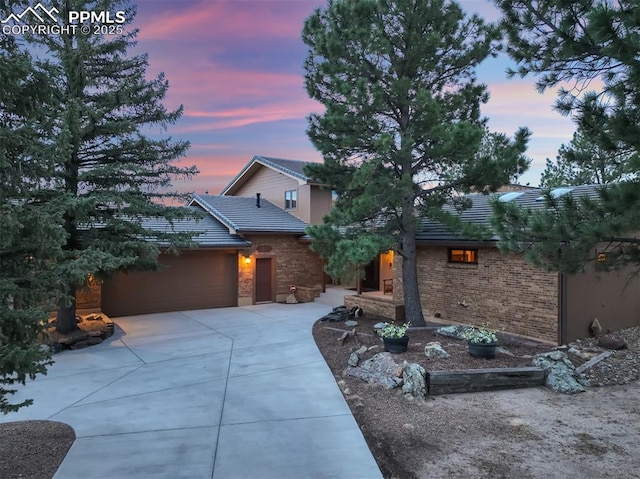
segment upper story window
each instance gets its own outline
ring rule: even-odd
[[[478,256],[478,249],[449,249],[448,259],[449,263],[477,264]]]
[[[287,210],[292,209],[296,209],[297,207],[297,190],[288,190],[290,191],[285,191],[285,209]]]

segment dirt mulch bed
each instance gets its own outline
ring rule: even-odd
[[[444,478],[483,478],[610,477],[607,471],[618,471],[621,477],[638,477],[633,458],[635,446],[640,436],[631,419],[622,423],[616,418],[621,417],[640,419],[640,407],[630,408],[627,398],[636,395],[620,389],[606,390],[597,388],[577,396],[560,395],[543,388],[524,389],[427,397],[424,401],[405,401],[399,388],[388,390],[345,374],[349,355],[363,345],[371,348],[362,357],[363,361],[384,350],[381,340],[373,331],[373,324],[381,319],[364,317],[359,319],[356,338],[340,344],[338,340],[344,331],[353,330],[339,322],[315,322],[313,329],[315,341],[334,375],[385,478],[393,479]],[[500,354],[494,359],[471,358],[465,341],[435,335],[433,328],[418,331],[410,330],[409,351],[394,356],[400,364],[405,361],[419,363],[427,370],[450,370],[532,366],[533,355],[551,350],[551,346],[528,342],[524,344],[502,334],[499,342],[510,354]],[[424,351],[425,344],[438,340],[450,356],[445,359],[426,358]],[[589,417],[591,408],[597,418]]]

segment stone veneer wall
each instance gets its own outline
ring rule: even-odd
[[[81,289],[76,292],[76,306],[77,310],[88,310],[101,311],[101,282],[96,280],[95,280],[86,288]]]
[[[477,265],[453,264],[448,263],[448,247],[434,247],[418,248],[418,275],[423,311],[425,315],[438,315],[444,320],[461,323],[481,325],[486,324],[492,328],[556,343],[558,339],[558,274],[547,273],[526,262],[522,255],[500,253],[496,248],[479,248]],[[402,297],[402,286],[401,263],[397,262],[394,274],[394,299],[399,302]]]
[[[349,310],[355,306],[361,307],[366,315],[371,315],[380,316],[388,320],[398,322],[404,322],[404,306],[396,303],[389,299],[381,299],[375,296],[359,295],[346,295],[344,298],[344,304]]]
[[[323,263],[319,256],[309,249],[309,243],[301,242],[293,235],[245,235],[246,239],[252,244],[250,250],[243,250],[239,256],[238,306],[252,304],[253,297],[255,258],[266,257],[275,258],[276,302],[285,302],[290,290],[291,285],[314,288],[321,288],[323,277]],[[249,265],[244,264],[244,255],[250,253],[253,262]]]

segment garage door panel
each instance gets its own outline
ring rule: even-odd
[[[232,306],[237,306],[237,252],[188,251],[179,256],[165,255],[160,256],[160,262],[164,267],[160,271],[146,272],[121,273],[103,282],[102,295],[102,309],[107,315],[115,316]]]

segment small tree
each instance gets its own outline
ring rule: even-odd
[[[528,211],[518,211],[508,205],[496,205],[497,222],[504,238],[501,247],[507,250],[520,250],[525,247],[530,258],[550,269],[574,272],[595,258],[591,251],[596,244],[603,243],[612,246],[606,263],[612,267],[640,265],[640,242],[637,238],[640,204],[640,45],[640,4],[635,0],[573,0],[560,2],[552,0],[494,0],[504,15],[502,25],[508,37],[507,51],[519,65],[512,75],[536,74],[539,91],[559,85],[561,91],[555,107],[563,114],[573,114],[580,134],[586,136],[591,144],[606,155],[607,168],[612,167],[624,176],[619,181],[601,189],[598,201],[565,197],[558,199],[547,197],[548,211],[531,216]]]
[[[68,27],[61,35],[32,36],[26,39],[48,58],[39,67],[49,77],[48,85],[56,101],[50,111],[53,131],[46,139],[49,154],[55,159],[56,169],[52,179],[52,192],[63,213],[63,225],[67,237],[62,257],[58,263],[59,287],[65,298],[60,304],[56,329],[62,333],[76,328],[75,291],[85,285],[90,274],[101,278],[120,270],[156,268],[160,244],[185,245],[189,237],[148,230],[143,225],[144,218],[161,217],[170,220],[187,214],[187,209],[167,207],[168,202],[187,198],[169,190],[171,179],[182,176],[188,177],[197,173],[195,167],[183,168],[172,163],[187,152],[188,142],[154,138],[147,132],[154,127],[165,128],[177,121],[183,110],[168,111],[162,103],[169,86],[162,73],[153,79],[146,79],[147,55],[128,55],[128,49],[134,45],[137,31],[129,28],[136,11],[128,0],[51,0],[43,3],[56,8],[62,27]],[[89,35],[68,24],[70,11],[107,11],[116,19],[115,12],[124,12],[125,23],[105,26],[112,34],[98,35],[100,22],[92,23]]]
[[[448,201],[459,202],[461,192],[494,190],[528,166],[523,154],[529,133],[522,129],[513,141],[499,135],[482,145],[487,133],[480,107],[488,98],[486,86],[476,83],[474,69],[483,60],[494,53],[499,36],[498,30],[475,15],[467,19],[456,2],[440,0],[330,0],[327,7],[318,9],[306,20],[302,36],[310,51],[305,64],[308,95],[325,105],[325,114],[312,114],[309,119],[309,138],[324,157],[324,164],[307,167],[307,174],[334,188],[338,198],[324,225],[312,228],[310,234],[323,241],[347,230],[349,243],[331,255],[330,264],[341,262],[337,258],[368,237],[393,239],[395,251],[401,256],[406,319],[414,325],[424,325],[416,266],[416,234],[424,217],[448,219],[442,208]]]
[[[44,332],[48,317],[47,305],[51,307],[55,280],[52,267],[64,241],[64,232],[60,226],[60,216],[41,180],[53,174],[51,160],[43,153],[38,139],[49,130],[43,104],[47,102],[50,93],[44,77],[34,70],[31,57],[25,51],[21,51],[11,37],[0,35],[0,76],[2,83],[0,90],[0,413],[8,413],[30,404],[31,400],[11,404],[8,397],[16,391],[12,386],[45,373],[50,357],[49,352],[39,347],[36,337]],[[5,19],[6,5],[0,0],[0,16]]]

